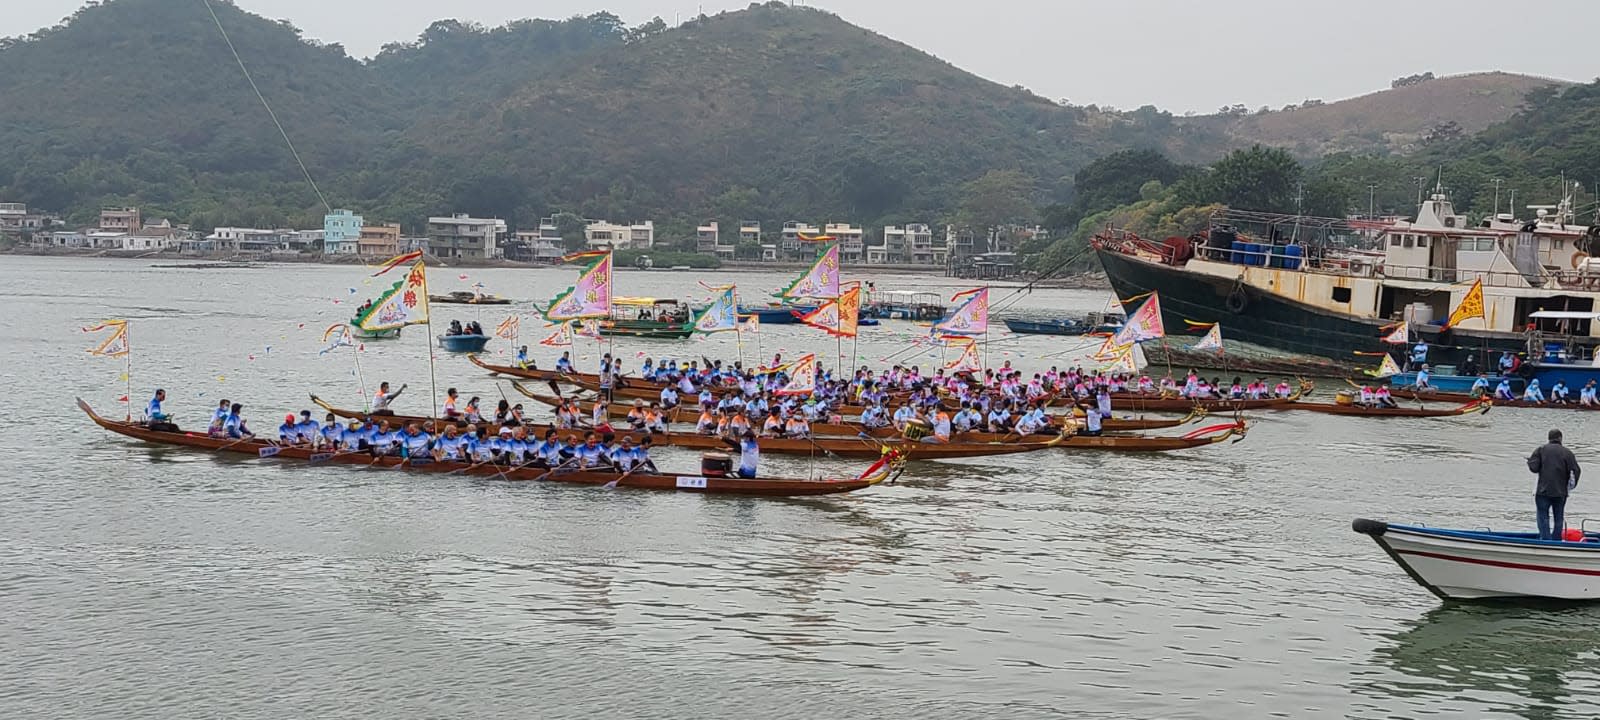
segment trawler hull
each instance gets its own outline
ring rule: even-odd
[[[1397,352],[1401,348],[1381,342],[1381,329],[1388,321],[1355,317],[1287,299],[1234,280],[1191,271],[1105,248],[1096,248],[1097,255],[1117,296],[1125,298],[1159,290],[1164,325],[1171,331],[1186,327],[1184,320],[1223,324],[1227,338],[1288,352],[1325,358],[1342,363],[1375,366],[1378,361],[1355,353]],[[1502,336],[1459,330],[1441,334],[1436,327],[1418,328],[1431,345],[1430,364],[1457,364],[1470,351],[1478,351],[1480,366],[1489,368],[1502,351],[1523,352],[1521,336]]]

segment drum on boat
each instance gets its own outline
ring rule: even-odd
[[[732,463],[730,456],[724,453],[704,453],[701,457],[701,474],[706,477],[727,477],[731,475]]]
[[[1354,405],[1356,401],[1356,392],[1349,390],[1340,390],[1335,393],[1335,403],[1339,405]]]

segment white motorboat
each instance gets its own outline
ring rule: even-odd
[[[1445,529],[1396,524],[1357,518],[1351,525],[1356,532],[1370,535],[1411,578],[1441,598],[1464,600],[1499,598],[1544,598],[1574,600],[1600,600],[1600,533],[1568,530],[1568,537],[1580,539],[1561,541],[1539,540],[1537,534]]]

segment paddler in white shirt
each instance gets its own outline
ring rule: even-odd
[[[1490,392],[1490,384],[1485,374],[1480,373],[1471,386],[1470,393],[1473,397],[1481,397]]]
[[[1596,380],[1590,379],[1580,391],[1579,404],[1585,406],[1595,406],[1597,402]]]

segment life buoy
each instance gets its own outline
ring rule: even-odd
[[[1571,264],[1572,269],[1577,269],[1582,263],[1582,262],[1590,257],[1586,252],[1577,252],[1572,255]]]
[[[1242,314],[1248,305],[1248,298],[1242,287],[1235,287],[1227,297],[1225,302],[1225,306],[1228,311],[1234,314]]]

